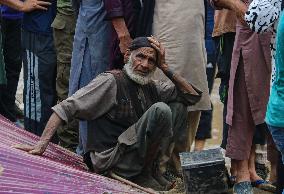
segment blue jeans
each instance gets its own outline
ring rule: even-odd
[[[269,125],[268,126],[268,127],[272,136],[274,141],[277,148],[281,153],[282,157],[282,161],[284,164],[284,128],[276,127]],[[284,192],[282,193],[284,194]]]

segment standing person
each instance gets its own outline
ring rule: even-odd
[[[256,173],[254,164],[255,148],[252,143],[255,132],[256,126],[263,123],[264,119],[269,92],[271,65],[269,46],[271,35],[270,33],[259,35],[253,32],[244,24],[244,19],[243,17],[247,9],[248,1],[245,2],[239,1],[213,0],[215,6],[220,7],[228,8],[236,12],[236,14],[239,18],[236,29],[236,36],[232,58],[230,75],[227,114],[226,121],[229,125],[229,130],[226,151],[226,155],[232,159],[232,163],[236,166],[236,170],[237,182],[234,186],[234,192],[239,194],[244,193],[253,193],[251,182],[252,183],[258,186],[259,182],[263,183],[263,181]],[[259,90],[260,83],[262,86],[262,90]]]
[[[109,69],[114,68],[115,67],[111,65],[117,55],[115,53],[116,49],[113,50],[115,42],[114,37],[120,37],[119,48],[123,54],[133,38],[130,35],[131,29],[135,29],[133,17],[133,4],[141,1],[138,0],[133,1],[131,0],[82,0],[80,4],[79,12],[75,32],[71,64],[71,68],[69,84],[69,95],[74,94],[77,90],[86,85],[99,74]],[[79,126],[80,145],[78,148],[77,152],[84,155],[86,161],[89,159],[89,153],[86,152],[85,143],[84,143],[91,132],[94,125],[94,121],[80,121]],[[117,60],[120,62],[115,66],[119,67],[121,60]]]
[[[278,111],[281,106],[281,96],[277,93],[282,90],[280,89],[279,84],[281,84],[281,67],[283,64],[282,60],[283,46],[283,41],[281,37],[283,34],[283,21],[281,25],[281,19],[279,24],[279,19],[281,15],[283,8],[283,1],[279,0],[267,0],[261,1],[257,0],[253,0],[249,7],[248,11],[245,16],[246,21],[252,30],[259,32],[271,31],[273,35],[271,41],[272,66],[273,68],[271,80],[272,85],[271,90],[268,106],[266,114],[266,120],[269,129],[276,145],[279,150],[281,156],[281,150],[277,144],[281,143],[277,137],[282,137],[277,135],[277,128],[272,127],[281,125],[281,115],[279,111]],[[282,193],[284,184],[283,173],[283,160],[279,156],[277,167],[275,171],[277,172],[277,189],[276,193]],[[276,163],[275,159],[272,161]],[[268,156],[272,154],[268,154]]]
[[[283,119],[284,117],[283,113],[284,101],[283,93],[284,89],[283,86],[284,76],[283,78],[284,65],[283,61],[284,57],[284,41],[283,37],[284,29],[284,19],[282,13],[278,26],[278,30],[276,40],[276,53],[275,64],[276,70],[275,75],[275,79],[272,86],[269,100],[267,108],[266,119],[267,124],[274,141],[277,148],[281,154],[282,158],[282,162],[284,165],[284,129],[283,131],[284,125]],[[279,177],[284,173],[282,164],[282,172],[277,172],[279,173]],[[283,184],[282,186],[283,193],[284,193]],[[280,184],[278,187],[279,188]]]
[[[1,107],[1,113],[7,118],[13,122],[16,122],[18,113],[17,114],[18,108],[15,103],[15,99],[20,73],[22,65],[21,40],[21,29],[22,19],[23,13],[8,7],[9,6],[1,5],[1,25],[2,39],[4,60],[5,64],[5,68],[7,79],[7,85],[5,90],[1,93],[2,97],[0,101]]]
[[[233,48],[235,39],[236,25],[237,18],[235,12],[227,9],[220,10],[216,10],[214,20],[214,27],[212,35],[215,41],[217,55],[217,59],[218,71],[215,77],[221,79],[219,90],[220,101],[224,104],[223,113],[223,136],[221,146],[224,150],[227,144],[228,130],[228,126],[226,122],[227,108],[227,103],[229,83],[231,63]]]
[[[53,34],[54,42],[57,58],[57,65],[56,88],[58,102],[60,102],[68,97],[69,81],[73,43],[75,33],[75,29],[77,16],[75,11],[72,7],[71,0],[57,0],[57,11],[55,19],[51,25],[53,29]],[[78,121],[74,120],[58,128],[57,133],[59,140],[59,145],[72,151],[75,152],[79,140],[78,133]]]
[[[224,9],[220,10],[215,10],[215,19],[214,30],[212,35],[216,41],[218,60],[217,64],[218,66],[218,72],[216,76],[220,78],[221,82],[219,90],[220,100],[224,103],[223,114],[223,136],[221,146],[224,149],[226,149],[228,134],[229,126],[226,122],[227,109],[228,93],[230,74],[231,62],[234,43],[235,39],[236,25],[237,17],[236,19],[236,14],[233,10]],[[265,144],[265,130],[266,126],[262,124],[258,126],[257,125],[253,140],[253,144],[261,144],[261,145]],[[236,180],[236,168],[233,162],[230,169],[230,184],[232,187]],[[254,158],[251,158],[252,163],[253,162]],[[264,186],[264,184],[261,185]]]
[[[227,108],[228,93],[230,73],[232,55],[235,38],[236,26],[236,22],[237,20],[235,12],[231,10],[224,9],[220,10],[216,10],[214,20],[214,27],[212,35],[215,41],[216,48],[217,54],[217,61],[218,71],[215,78],[220,78],[221,82],[219,88],[219,94],[220,100],[223,104],[223,124],[222,141],[220,147],[226,149],[228,134],[229,126],[226,122]],[[236,179],[236,173],[234,170],[234,164],[231,164],[229,182],[231,187],[235,183]]]
[[[46,10],[47,8],[50,4],[49,2],[46,2],[34,0],[27,0],[23,2],[18,0],[0,0],[0,3],[8,6],[14,9],[19,11],[26,12],[32,11],[36,9]],[[7,80],[5,67],[2,44],[2,33],[0,33],[0,90],[0,114],[4,114],[8,112],[9,111],[5,109],[7,108],[2,104],[2,100],[1,98],[3,98],[2,94],[5,92],[7,84]]]
[[[215,77],[216,65],[216,49],[214,41],[212,38],[212,33],[214,25],[214,10],[207,1],[208,0],[204,0],[205,8],[205,46],[207,55],[207,59],[206,72],[209,91],[210,95],[213,87]],[[195,138],[195,142],[194,149],[195,151],[199,151],[203,150],[206,142],[206,139],[211,139],[212,122],[213,106],[211,102],[211,110],[207,110],[201,111],[200,121],[198,127]]]
[[[252,30],[256,32],[261,33],[269,31],[272,32],[271,44],[270,44],[272,60],[272,67],[271,84],[272,86],[275,80],[276,70],[275,66],[276,46],[275,41],[277,32],[277,28],[280,16],[284,6],[282,0],[262,0],[264,1],[257,0],[253,0],[250,5],[246,13],[245,18],[246,22]],[[276,181],[277,169],[277,161],[279,157],[276,156],[279,154],[272,139],[271,134],[268,135],[267,156],[271,164],[270,181],[273,183],[278,182]],[[282,161],[278,162],[278,166],[279,165],[283,166]],[[284,185],[284,182],[281,183]]]
[[[55,87],[56,75],[56,56],[52,32],[51,24],[56,14],[56,0],[51,0],[51,6],[45,11],[34,11],[29,13],[25,13],[23,17],[22,42],[23,55],[24,75],[24,125],[26,129],[37,135],[41,135],[41,134],[48,119],[52,112],[51,108],[56,102],[56,91]]]
[[[159,39],[163,41],[168,53],[166,60],[168,63],[172,64],[172,68],[183,76],[188,81],[192,83],[202,90],[203,94],[201,100],[195,105],[188,108],[188,128],[178,137],[174,137],[177,139],[172,157],[174,165],[175,171],[178,175],[181,175],[181,168],[179,158],[179,153],[182,152],[189,151],[194,140],[199,121],[200,115],[202,110],[208,110],[211,108],[205,70],[206,64],[206,55],[204,35],[205,33],[205,10],[203,1],[189,0],[186,1],[182,0],[160,0],[156,2],[154,14],[153,32]],[[168,80],[160,71],[158,76],[161,76],[164,80]],[[162,171],[166,171],[166,167],[160,170]]]

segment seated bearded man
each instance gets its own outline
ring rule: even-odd
[[[165,62],[165,49],[155,38],[140,37],[133,40],[125,57],[129,59],[122,70],[115,70],[106,72],[99,75],[86,86],[78,91],[73,95],[52,108],[54,112],[50,118],[42,135],[36,146],[19,145],[15,147],[25,150],[32,154],[43,154],[52,136],[56,130],[63,122],[67,122],[73,118],[84,120],[96,119],[95,126],[89,131],[80,132],[83,148],[90,161],[89,166],[96,173],[107,173],[111,172],[136,183],[140,185],[150,187],[157,190],[165,190],[169,184],[167,180],[161,176],[161,170],[170,157],[171,151],[174,144],[186,129],[186,117],[187,106],[194,104],[201,98],[201,92],[190,84],[183,78],[179,75],[171,71],[169,67]],[[152,79],[156,67],[160,68],[172,82],[168,83],[154,82]],[[154,172],[153,163],[157,164],[158,168]]]

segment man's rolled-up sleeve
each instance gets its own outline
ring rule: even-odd
[[[82,120],[92,120],[97,118],[103,115],[109,111],[112,107],[112,106],[116,104],[116,95],[117,87],[115,79],[112,74],[108,73],[103,73],[98,76],[87,85],[79,90],[74,94],[65,100],[64,100],[57,105],[51,109],[63,120],[67,122],[72,118],[76,118]]]
[[[118,17],[123,17],[124,15],[123,9],[123,5],[121,1],[122,0],[104,0],[104,5],[107,13],[107,17],[108,19],[112,19]]]
[[[249,6],[248,10],[245,15],[245,20],[249,27],[254,31],[258,33],[264,32],[271,31],[273,30],[273,26],[279,17],[280,16],[281,8],[281,1],[279,0],[253,0]]]

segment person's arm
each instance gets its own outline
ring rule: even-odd
[[[47,6],[48,6],[52,4],[49,2],[37,0],[27,0],[23,1],[17,0],[0,0],[0,4],[3,4],[8,6],[16,10],[24,12],[29,12],[38,9],[43,10],[47,10]]]
[[[126,24],[124,18],[123,6],[121,0],[104,0],[104,4],[107,14],[107,18],[111,21],[120,41],[119,45],[121,53],[125,53],[128,47],[132,41],[132,39],[129,32]]]
[[[122,54],[125,54],[129,46],[132,41],[132,39],[129,32],[124,20],[124,18],[113,18],[112,21],[112,23],[117,34],[120,42],[119,44],[120,50]]]
[[[173,82],[175,86],[182,94],[183,95],[195,100],[198,101],[200,100],[202,92],[196,88],[193,87],[187,80],[177,73],[170,69],[169,65],[165,62],[165,49],[161,43],[159,43],[159,41],[153,37],[150,37],[148,38],[151,43],[151,45],[155,48],[158,53],[158,59],[157,63],[158,68],[162,70],[165,75]],[[188,104],[192,104],[197,102],[191,102]]]
[[[248,10],[245,15],[245,20],[249,27],[254,31],[258,33],[270,31],[273,31],[273,26],[274,28],[275,23],[280,16],[281,8],[281,0],[253,0],[249,6]]]
[[[242,23],[246,24],[244,20],[245,13],[246,13],[248,9],[248,5],[242,1],[240,0],[211,0],[211,4],[220,9],[221,8],[223,8],[231,10],[235,12],[238,18]]]
[[[26,151],[31,154],[38,155],[42,155],[45,151],[52,137],[56,131],[59,126],[63,123],[63,120],[55,113],[53,113],[49,119],[43,132],[39,140],[36,145],[30,146],[32,145],[19,144],[12,146],[15,148]]]
[[[13,146],[14,147],[28,152],[32,154],[42,155],[47,147],[47,146],[58,127],[64,122],[68,122],[72,118],[77,118],[83,120],[92,120],[97,118],[101,116],[107,112],[116,102],[116,84],[115,79],[112,74],[105,73],[98,76],[86,86],[79,90],[73,95],[52,108],[54,112],[51,116],[46,126],[40,139],[35,146],[23,145],[22,144]]]

